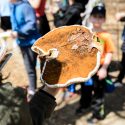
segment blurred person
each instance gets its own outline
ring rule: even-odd
[[[61,10],[62,11],[66,11],[66,10],[69,5],[69,0],[50,0],[50,4],[53,6],[49,6],[52,8],[50,8],[52,13],[55,14],[53,13],[57,13],[56,12]],[[88,2],[90,0],[83,0],[85,1],[81,0],[77,0],[78,3],[82,3],[81,4],[83,8],[82,9],[83,13],[85,10],[85,6]],[[56,6],[57,5],[56,9],[55,7],[54,9],[54,2]]]
[[[93,80],[88,82],[92,84],[86,85],[84,84],[86,83],[81,83],[81,92],[80,107],[76,110],[76,114],[82,113],[91,106],[92,108],[92,115],[88,120],[88,122],[93,123],[98,122],[96,121],[101,120],[105,118],[105,108],[104,104],[105,86],[105,79],[108,78],[108,68],[111,62],[113,53],[114,53],[115,49],[112,39],[110,34],[102,28],[102,26],[106,19],[106,12],[105,5],[104,5],[101,3],[99,3],[93,8],[91,13],[90,16],[90,21],[93,25],[93,27],[92,31],[95,32],[95,33],[99,39],[96,40],[99,41],[103,46],[103,50],[101,58],[100,67],[97,72],[92,78],[92,79]]]
[[[46,0],[28,0],[31,5],[35,10],[36,15],[37,19],[37,25],[39,32],[41,35],[45,35],[46,33],[50,31],[50,27],[49,24],[45,11]]]
[[[115,82],[114,81],[116,87],[117,86],[122,86],[122,81],[125,75],[125,24],[122,32],[122,40],[123,42],[121,47],[122,53],[121,66],[119,74]],[[116,14],[116,18],[119,22],[120,21],[124,22],[125,20],[125,12],[120,12]]]
[[[1,27],[4,31],[12,29],[11,28],[10,15],[9,1],[7,0],[1,0],[0,3],[0,21]]]
[[[98,3],[102,1],[103,0],[88,0],[88,1],[85,6],[85,8],[84,6],[85,10],[82,14],[81,12],[81,17],[83,18],[82,23],[82,25],[84,25],[91,29],[92,27],[92,25],[89,20],[90,14],[93,8],[93,6],[94,6]]]
[[[78,0],[76,1],[82,4],[82,12],[85,12],[86,8],[87,3],[88,5],[89,0]]]
[[[68,25],[72,25],[77,24],[81,25],[82,23],[82,19],[80,15],[83,9],[82,5],[79,1],[78,3],[79,0],[69,0],[68,3],[69,1],[69,6],[64,10],[66,11],[63,11],[59,10],[58,12],[54,14],[54,23],[56,27]]]
[[[21,0],[9,0],[10,4],[11,16],[12,29],[11,36],[14,38],[16,38],[16,41],[19,47],[20,47],[21,53],[23,57],[24,63],[28,76],[29,80],[29,84],[27,98],[28,101],[32,98],[35,93],[37,80],[36,69],[37,54],[32,51],[31,48],[31,47],[34,43],[40,36],[40,35],[37,30],[36,19],[35,13],[33,9],[27,1]]]
[[[69,4],[68,0],[56,0],[56,1],[60,10],[61,8],[62,10],[65,9],[66,9],[66,8]],[[53,1],[54,0],[52,0],[52,1]]]
[[[53,17],[53,13],[54,14],[61,10],[61,11],[65,11],[69,4],[68,0],[49,0],[49,4],[48,7],[49,11],[52,15]]]

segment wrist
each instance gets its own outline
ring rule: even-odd
[[[44,91],[53,96],[55,96],[56,95],[58,91],[57,90],[59,89],[55,88],[50,88],[45,85],[42,89]]]
[[[108,70],[106,69],[108,69],[108,65],[104,64],[104,66],[103,64],[101,68]]]

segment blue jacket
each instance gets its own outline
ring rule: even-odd
[[[33,45],[33,44],[40,36],[40,35],[37,30],[36,19],[35,13],[34,10],[29,3],[23,0],[19,0],[18,2],[12,4],[11,2],[10,6],[11,12],[11,17],[12,27],[13,31],[17,31],[18,33],[17,44],[22,47],[29,46]]]

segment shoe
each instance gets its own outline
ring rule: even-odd
[[[101,120],[104,120],[105,116],[104,115],[102,116],[97,116],[97,117],[93,115],[91,117],[87,119],[87,122],[91,124],[94,124]]]
[[[94,124],[98,122],[98,119],[92,116],[93,117],[88,118],[87,121],[89,124]]]
[[[76,115],[80,115],[87,112],[88,110],[89,112],[89,108],[78,107],[80,108],[76,109],[75,113]]]
[[[32,94],[27,94],[27,102],[30,102],[34,95]]]
[[[64,99],[66,103],[67,103],[77,98],[78,96],[78,94],[71,92],[66,92],[65,95]]]
[[[27,95],[27,102],[30,102],[33,97],[35,93],[34,91],[30,90],[28,90]]]
[[[123,86],[122,82],[116,81],[114,83],[115,88],[116,87],[122,87]]]
[[[84,110],[82,107],[78,107],[80,108],[76,109],[75,113],[76,115],[83,114]]]

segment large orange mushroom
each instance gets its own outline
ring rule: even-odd
[[[98,69],[100,65],[101,49],[101,44],[97,42],[94,41],[94,34],[87,28],[83,26],[77,25],[74,25],[70,26],[65,26],[57,28],[56,28],[37,40],[32,47],[32,50],[39,54],[40,57],[45,57],[45,62],[44,60],[41,78],[44,83],[48,85],[47,86],[55,88],[58,87],[65,87],[73,83],[85,82],[86,81],[93,75],[95,74]]]

